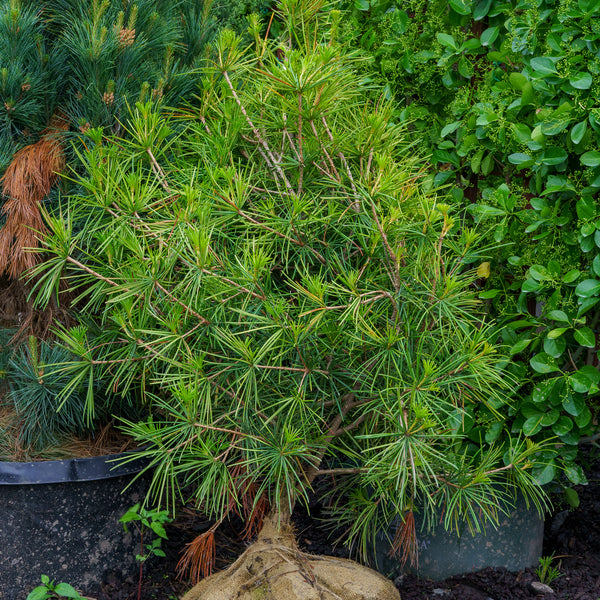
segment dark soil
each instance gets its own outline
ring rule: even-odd
[[[499,568],[489,568],[482,571],[452,577],[442,581],[432,581],[407,574],[395,580],[403,600],[525,600],[537,598],[560,600],[600,600],[600,456],[597,452],[595,458],[587,466],[588,485],[576,487],[580,500],[580,507],[571,510],[555,499],[555,511],[546,520],[543,556],[554,555],[553,565],[559,567],[561,575],[550,584],[554,592],[543,594],[532,589],[530,584],[539,580],[533,568],[512,572]],[[175,600],[191,587],[191,582],[177,579],[176,568],[182,548],[197,535],[210,527],[210,523],[191,511],[183,510],[179,518],[167,528],[169,539],[163,545],[167,558],[149,560],[145,566],[141,599],[146,600]],[[317,554],[326,554],[345,557],[348,552],[342,547],[333,548],[325,531],[319,525],[320,504],[316,499],[311,506],[311,516],[300,510],[295,518],[298,539],[304,550]],[[217,531],[217,569],[226,568],[245,547],[238,534],[243,525],[234,523]],[[97,600],[136,600],[138,596],[138,578],[124,581],[109,577],[100,594],[96,596]]]

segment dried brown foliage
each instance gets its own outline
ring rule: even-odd
[[[404,515],[403,522],[399,525],[390,549],[389,555],[399,557],[401,564],[405,565],[409,558],[412,566],[418,566],[418,552],[416,530],[414,514],[411,510]]]
[[[186,572],[193,583],[198,583],[200,579],[208,577],[212,572],[216,558],[216,548],[214,534],[217,525],[196,537],[192,542],[188,543],[182,557],[177,565],[177,572],[179,577],[185,578]]]
[[[230,472],[233,484],[231,489],[228,493],[228,510],[234,513],[238,516],[245,522],[245,526],[242,535],[244,539],[249,540],[259,533],[262,528],[264,519],[270,508],[270,503],[265,493],[261,493],[260,497],[257,497],[258,489],[258,485],[248,477],[246,467],[238,462],[230,468]],[[236,498],[241,497],[241,505],[238,506]]]
[[[39,247],[39,238],[46,230],[40,211],[40,203],[48,194],[65,165],[64,151],[61,133],[68,130],[69,124],[63,115],[57,113],[52,119],[50,126],[44,131],[39,141],[25,147],[18,151],[0,181],[3,195],[7,198],[1,212],[6,215],[6,223],[0,231],[0,274],[5,274],[12,278],[18,278],[26,270],[36,264],[38,254],[29,250]]]
[[[112,455],[129,450],[135,447],[134,441],[115,429],[112,423],[108,424],[102,428],[98,436],[93,436],[86,438],[80,438],[74,435],[65,438],[59,446],[51,447],[38,451],[29,446],[22,446],[19,441],[19,434],[22,425],[21,420],[14,407],[7,403],[2,404],[2,392],[0,388],[0,440],[0,460],[22,462],[56,460],[63,460],[69,458],[84,458],[98,456]]]
[[[259,496],[261,497],[256,498],[257,486],[254,482],[248,488],[246,492],[242,497],[243,509],[245,523],[245,527],[243,533],[243,537],[248,540],[252,538],[261,531],[265,517],[271,508],[270,503],[264,493]]]

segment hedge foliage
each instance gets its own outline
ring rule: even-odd
[[[583,473],[573,464],[578,442],[592,434],[600,382],[597,347],[600,292],[600,113],[600,2],[596,0],[477,1],[461,0],[354,0],[345,33],[351,44],[360,49],[398,104],[399,118],[409,121],[430,153],[431,180],[438,186],[451,185],[455,211],[464,212],[488,231],[498,246],[480,297],[489,302],[491,311],[505,323],[503,333],[524,386],[507,427],[535,438],[555,438],[561,447],[538,475],[541,482],[552,480],[562,465],[572,483],[581,482]]]

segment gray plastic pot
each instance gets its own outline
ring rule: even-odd
[[[421,529],[421,522],[416,518],[416,525],[419,557],[417,566],[408,564],[403,567],[398,560],[389,557],[389,543],[383,534],[378,537],[375,554],[378,568],[384,574],[394,577],[404,573],[413,573],[423,577],[439,580],[455,575],[480,570],[487,567],[504,567],[512,571],[517,571],[527,567],[536,566],[542,553],[544,522],[533,505],[527,507],[525,500],[519,496],[513,508],[508,508],[509,515],[499,515],[499,523],[497,527],[487,523],[484,532],[471,535],[465,523],[461,526],[461,535],[446,531],[441,523],[432,533]],[[389,537],[393,538],[394,530]]]
[[[139,539],[132,533],[125,533],[119,519],[132,505],[142,500],[148,488],[148,475],[131,482],[146,464],[140,459],[121,465],[118,460],[131,454],[54,461],[21,463],[0,462],[0,600],[25,600],[28,592],[40,582],[40,575],[45,574],[58,582],[63,581],[72,585],[87,595],[97,592],[104,578],[111,572],[123,575],[135,573],[137,568],[135,556],[139,551]]]

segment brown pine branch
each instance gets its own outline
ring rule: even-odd
[[[150,158],[152,168],[160,183],[164,190],[169,194],[173,193],[167,181],[166,176],[163,170],[160,165],[157,161],[152,152],[151,148],[147,148],[146,150]]]
[[[263,148],[268,158],[266,161],[268,166],[276,171],[284,183],[289,193],[293,193],[293,190],[288,180],[279,163],[274,156],[267,142],[256,127],[250,118],[233,85],[230,79],[227,71],[223,71],[223,76],[228,85],[234,99],[252,131],[256,139]]]

